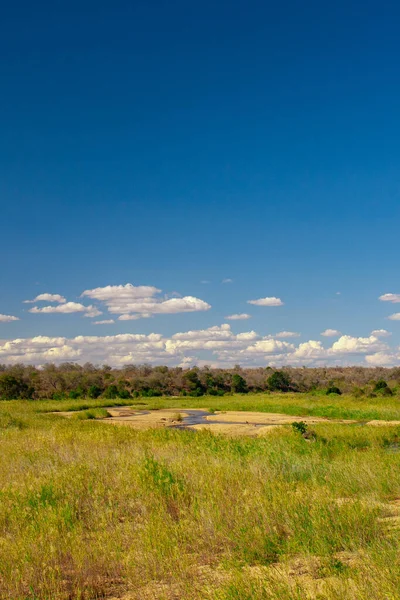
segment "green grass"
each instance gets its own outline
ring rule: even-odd
[[[274,430],[265,438],[231,438],[199,432],[166,429],[141,431],[75,417],[68,419],[48,413],[58,402],[1,402],[0,408],[0,598],[14,600],[53,600],[109,598],[143,599],[228,600],[327,599],[396,600],[400,586],[400,531],[396,527],[394,500],[400,498],[400,454],[395,452],[400,440],[400,426],[313,425],[316,436],[311,442],[290,426]],[[396,413],[396,399],[356,401],[306,396],[259,395],[216,398],[214,406],[224,410],[247,408],[299,414],[316,414],[298,411],[322,410],[334,405],[338,413],[375,412],[385,418]],[[210,407],[211,398],[148,399],[148,407]],[[87,401],[84,410],[101,417],[99,401]],[[63,411],[83,404],[77,401],[61,402]]]

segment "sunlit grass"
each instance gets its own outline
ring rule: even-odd
[[[122,597],[127,590],[130,598],[163,598],[239,600],[324,598],[331,600],[351,598],[384,600],[397,598],[400,587],[400,537],[392,512],[400,495],[400,426],[373,427],[327,423],[314,426],[315,438],[308,440],[289,425],[272,431],[266,438],[232,438],[197,432],[166,429],[142,431],[104,424],[97,418],[103,414],[100,404],[87,402],[83,413],[90,411],[97,419],[64,418],[43,412],[54,409],[56,402],[1,402],[0,407],[0,598],[20,600],[56,600]],[[293,396],[262,395],[217,398],[214,406],[222,410],[246,408],[284,412],[310,410],[314,403],[333,405],[336,400]],[[212,398],[148,399],[148,407],[208,407]],[[395,401],[390,398],[384,403],[364,401],[364,411],[377,411],[379,415],[396,414]],[[361,410],[362,402],[348,400],[348,411]],[[339,398],[339,408],[345,411],[346,399]],[[72,400],[62,406],[63,410],[71,409]]]

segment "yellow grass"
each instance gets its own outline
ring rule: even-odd
[[[220,436],[204,431],[193,432],[167,429],[136,430],[128,427],[112,427],[96,419],[68,418],[43,412],[50,403],[4,402],[0,406],[0,598],[15,600],[54,600],[106,598],[211,600],[318,599],[396,600],[400,586],[400,505],[400,427],[395,425],[378,427],[349,424],[319,423],[310,425],[316,436],[307,440],[289,424],[270,431],[267,436],[257,438]],[[181,402],[176,402],[174,414],[184,415]],[[193,406],[192,398],[185,405]]]

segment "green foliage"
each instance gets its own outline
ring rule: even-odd
[[[91,385],[88,389],[87,397],[95,399],[101,396],[102,390],[98,385]]]
[[[286,392],[290,390],[291,386],[291,381],[289,375],[283,371],[276,371],[268,377],[267,382],[267,386],[270,391],[277,391]]]
[[[232,392],[237,393],[247,393],[248,391],[247,385],[245,379],[239,374],[235,373],[232,377],[232,381],[231,388]]]
[[[297,432],[303,435],[304,434],[307,432],[307,426],[305,422],[303,421],[299,421],[301,422],[293,422],[292,424],[292,428]]]
[[[10,374],[5,373],[0,375],[0,400],[26,399],[31,398],[33,393],[33,389],[25,383],[23,379],[14,376]]]
[[[106,388],[103,394],[104,398],[110,399],[114,399],[118,397],[119,397],[119,393],[118,389],[116,385],[112,384]]]
[[[388,387],[388,385],[386,381],[382,379],[381,379],[377,381],[374,387],[374,392],[380,392]]]
[[[193,370],[188,371],[184,374],[183,379],[185,383],[188,395],[194,397],[198,397],[204,395],[206,388],[201,382],[197,371],[193,369]]]

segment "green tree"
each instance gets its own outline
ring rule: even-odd
[[[101,395],[102,391],[102,389],[97,385],[91,385],[88,390],[88,397],[91,398],[95,399],[99,397]]]
[[[232,377],[232,381],[231,386],[232,392],[237,393],[247,393],[248,391],[247,384],[245,380],[242,376],[237,373],[234,373]]]
[[[291,389],[291,380],[288,374],[283,371],[275,371],[272,375],[268,377],[267,382],[267,386],[269,390],[274,391],[279,391],[286,392]]]
[[[16,377],[12,375],[6,373],[1,375],[0,376],[0,399],[7,400],[20,399],[24,399],[31,398],[33,393],[33,388],[27,385],[22,378]]]

